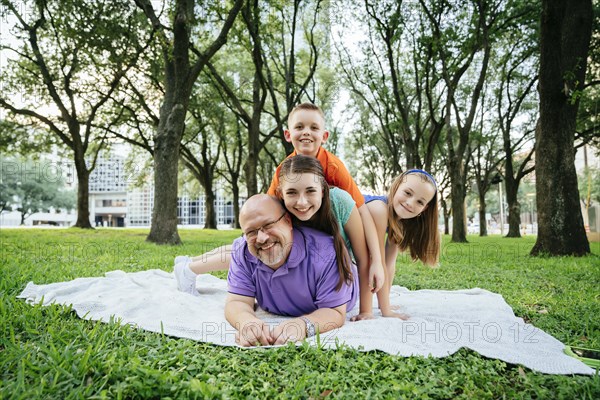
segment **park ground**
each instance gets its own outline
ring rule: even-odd
[[[271,398],[541,398],[600,399],[600,376],[565,376],[540,374],[523,367],[484,357],[465,348],[447,358],[399,357],[376,351],[364,353],[342,346],[336,350],[290,345],[272,350],[250,350],[222,347],[143,331],[114,323],[102,323],[79,319],[67,306],[31,306],[16,297],[30,280],[38,284],[66,281],[81,277],[100,276],[108,271],[119,269],[130,272],[156,268],[171,271],[174,255],[198,254],[220,245],[230,243],[240,231],[180,230],[183,246],[159,246],[145,242],[148,230],[70,229],[1,229],[0,234],[1,247],[0,312],[0,398],[30,399],[39,398]],[[413,290],[483,288],[503,295],[516,314],[566,344],[600,349],[600,243],[591,243],[592,255],[588,257],[534,258],[527,256],[535,241],[533,236],[517,239],[469,236],[469,244],[454,244],[445,236],[440,267],[433,270],[399,256],[395,283]]]

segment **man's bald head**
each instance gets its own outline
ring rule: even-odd
[[[252,196],[245,202],[240,211],[239,218],[241,228],[244,229],[249,217],[257,214],[259,211],[273,214],[274,219],[278,218],[285,210],[280,201],[275,197],[265,194],[257,194]]]
[[[249,198],[245,203],[240,211],[239,221],[245,236],[250,253],[256,257],[269,267],[273,269],[277,269],[286,261],[291,249],[293,238],[291,218],[285,209],[276,198],[263,194],[259,194]]]

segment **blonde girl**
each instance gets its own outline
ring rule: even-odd
[[[418,169],[412,169],[403,173],[393,181],[387,196],[365,196],[365,201],[373,217],[377,230],[381,253],[384,259],[385,269],[385,283],[382,289],[377,293],[379,306],[383,315],[393,314],[389,299],[390,290],[395,274],[396,259],[399,251],[409,251],[412,260],[421,260],[425,265],[434,266],[438,264],[440,249],[440,237],[438,229],[437,185],[435,180],[428,172]],[[355,320],[363,319],[363,315],[358,315]]]

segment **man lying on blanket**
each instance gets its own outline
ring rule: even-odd
[[[348,280],[342,279],[338,270],[337,258],[332,236],[310,228],[298,226],[293,227],[291,217],[278,200],[267,195],[258,194],[249,198],[241,209],[239,219],[244,235],[235,241],[228,276],[228,295],[225,308],[225,318],[237,330],[236,341],[242,346],[277,345],[300,340],[344,325],[346,312],[354,307],[358,294],[358,277],[356,267],[352,265],[352,277]],[[296,317],[271,328],[254,314],[255,298],[260,308],[275,314]]]

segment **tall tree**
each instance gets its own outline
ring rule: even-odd
[[[217,166],[222,151],[223,143],[226,139],[225,134],[226,127],[224,111],[216,104],[210,104],[198,94],[191,101],[189,112],[192,121],[186,125],[184,139],[181,145],[181,158],[185,165],[192,173],[204,190],[205,206],[205,229],[217,229],[217,218],[214,204],[216,199],[216,195],[214,186]],[[201,104],[194,104],[198,99]]]
[[[432,39],[438,54],[446,89],[445,112],[447,164],[451,183],[451,199],[453,219],[452,242],[466,242],[466,234],[464,201],[466,194],[466,163],[468,159],[466,152],[468,148],[471,130],[488,70],[495,26],[498,22],[501,9],[498,1],[469,1],[470,11],[467,16],[457,10],[466,6],[462,3],[426,4],[424,0],[419,0],[433,29]],[[462,29],[457,29],[452,25],[460,25]],[[455,20],[450,24],[448,18]]]
[[[230,182],[234,197],[239,198],[240,176],[235,171],[240,167],[229,157],[234,157],[229,150],[232,146],[229,142],[239,144],[235,139],[227,136],[235,136],[235,129],[231,123],[228,110],[223,101],[222,92],[218,91],[212,82],[209,68],[205,68],[193,85],[181,143],[179,159],[203,188],[205,200],[205,228],[216,229],[216,211],[213,206],[215,198],[214,182],[216,174],[222,177],[229,177],[228,173],[223,173],[218,166],[219,157],[223,158],[229,167],[222,166],[236,176],[232,179],[225,179]],[[111,129],[110,134],[117,138],[147,151],[154,157],[154,135],[158,128],[160,120],[160,102],[165,93],[164,67],[159,45],[155,44],[150,50],[155,53],[143,59],[127,77],[127,83],[113,98],[116,129]],[[247,65],[238,59],[240,51],[231,51],[232,42],[236,43],[236,33],[233,31],[228,34],[228,46],[220,51],[226,61],[224,68],[234,65]],[[212,58],[211,63],[217,62],[218,53]],[[240,156],[245,150],[245,146],[237,146],[242,152]]]
[[[586,81],[581,94],[581,100],[578,109],[575,142],[577,147],[589,144],[591,148],[600,149],[600,118],[597,117],[600,113],[600,79],[600,34],[596,34],[600,31],[600,2],[595,1],[593,6],[594,8],[594,16],[592,28],[592,32],[597,33],[592,35],[590,43],[586,76]]]
[[[244,164],[244,168],[248,196],[258,193],[257,172],[257,166],[260,154],[266,143],[273,135],[267,137],[261,140],[261,121],[268,94],[263,72],[264,64],[262,48],[262,37],[260,33],[262,24],[258,0],[247,1],[242,10],[242,14],[245,25],[245,32],[250,38],[249,45],[250,57],[253,67],[251,85],[251,99],[247,102],[249,110],[244,107],[244,101],[231,87],[216,67],[209,63],[211,73],[234,112],[247,128],[248,142],[247,156]]]
[[[451,207],[449,203],[450,184],[450,180],[448,175],[447,170],[444,170],[443,178],[438,182],[438,191],[440,195],[440,205],[442,209],[442,215],[444,222],[444,234],[449,236],[450,232],[450,219],[452,211]]]
[[[236,119],[234,123],[230,123],[231,127],[222,141],[223,149],[223,156],[224,166],[216,172],[229,183],[231,189],[233,200],[234,228],[240,228],[239,219],[241,186],[243,181],[242,171],[245,152],[245,136],[242,131],[239,121]]]
[[[162,78],[163,64],[159,47],[154,44],[147,55],[126,77],[126,82],[112,98],[115,129],[106,130],[114,137],[146,151],[153,157],[154,153],[153,139],[160,122],[160,101],[165,92]],[[213,188],[216,166],[222,143],[224,139],[220,133],[224,127],[217,121],[224,117],[222,107],[215,101],[218,97],[204,79],[198,79],[193,87],[180,148],[180,161],[191,172],[192,176],[204,190],[205,204],[205,229],[217,229],[216,211],[214,207],[215,195]],[[190,187],[197,188],[197,184]]]
[[[496,101],[496,116],[501,134],[504,153],[504,182],[508,207],[508,223],[509,227],[507,237],[521,237],[521,205],[518,200],[519,187],[522,179],[534,170],[532,158],[534,152],[533,143],[535,120],[534,113],[537,106],[537,97],[534,89],[538,79],[537,72],[539,68],[539,49],[537,41],[539,34],[538,23],[540,11],[536,4],[527,2],[523,5],[521,18],[515,20],[511,27],[502,35],[501,42],[495,52],[493,67],[498,84],[493,96]],[[522,39],[515,41],[516,34]],[[523,148],[531,147],[523,153]]]
[[[290,111],[305,98],[327,111],[330,96],[324,95],[318,96],[316,91],[309,88],[317,86],[316,81],[327,90],[327,79],[318,79],[319,73],[324,71],[327,64],[327,46],[323,46],[327,41],[322,29],[318,27],[322,25],[329,25],[329,21],[323,21],[325,15],[329,14],[323,8],[323,0],[295,0],[291,2],[283,0],[269,1],[269,24],[263,28],[261,32],[264,58],[264,69],[266,86],[269,92],[272,109],[267,111],[275,121],[277,131],[286,154],[292,153],[293,145],[285,140],[283,132]]]
[[[471,139],[471,132],[480,103],[484,85],[488,79],[492,50],[506,31],[512,29],[516,22],[521,20],[524,12],[520,1],[474,0],[467,2],[446,1],[442,2],[418,0],[432,28],[432,42],[437,54],[446,92],[445,97],[446,156],[451,184],[451,196],[453,220],[452,241],[459,242],[466,241],[465,215],[464,202],[466,191],[467,164],[468,158],[466,153]]]
[[[353,177],[360,186],[375,193],[385,193],[389,187],[394,176],[398,175],[402,170],[401,166],[390,161],[389,152],[394,148],[390,146],[390,137],[381,131],[392,133],[385,127],[381,127],[374,123],[371,105],[364,101],[359,95],[354,95],[351,100],[350,106],[355,112],[352,118],[353,122],[349,131],[350,137],[346,144],[346,151],[352,154],[360,155],[349,160],[349,167]]]
[[[2,0],[3,9],[16,20],[15,33],[18,45],[2,44],[0,49],[12,52],[9,67],[3,70],[1,75],[5,90],[0,94],[0,107],[6,108],[17,122],[27,125],[35,125],[39,130],[43,127],[69,149],[77,174],[78,186],[76,227],[91,228],[89,217],[89,176],[94,167],[98,154],[104,143],[104,136],[94,126],[108,124],[104,114],[106,103],[121,82],[123,76],[134,65],[145,48],[144,41],[147,37],[139,26],[135,11],[126,0],[89,2],[72,0],[58,2],[45,0],[37,1],[26,10],[15,1]],[[21,102],[15,97],[9,98],[10,93],[21,93]],[[132,30],[142,32],[138,36],[129,34]]]
[[[167,27],[156,13],[150,0],[134,0],[143,11],[149,23],[157,33],[158,44],[161,50],[164,66],[163,76],[165,92],[160,109],[159,123],[154,138],[154,208],[152,214],[151,230],[147,238],[148,241],[161,244],[181,244],[177,229],[177,191],[178,163],[180,151],[180,144],[184,131],[185,121],[193,86],[201,71],[217,51],[226,43],[227,36],[245,0],[235,0],[228,13],[224,16],[219,15],[215,18],[223,21],[219,31],[215,24],[211,25],[195,14],[200,10],[208,10],[208,4],[197,5],[193,0],[175,0],[171,15],[171,26]],[[207,35],[218,30],[218,35],[203,51],[197,50],[192,39],[193,34]]]
[[[377,128],[375,134],[380,136],[379,142],[383,145],[376,148],[366,146],[360,151],[367,157],[384,158],[393,170],[386,180],[408,168],[416,167],[430,170],[436,149],[445,122],[439,88],[442,78],[436,65],[436,55],[432,41],[424,39],[432,35],[422,13],[415,12],[419,7],[411,2],[393,1],[374,1],[364,0],[363,7],[355,11],[355,20],[364,23],[367,36],[357,44],[360,50],[360,58],[349,46],[337,45],[343,79],[355,99],[354,103],[358,111],[369,116],[369,123]]]
[[[305,97],[314,102],[316,96],[308,89],[310,84],[314,82],[320,47],[323,43],[323,39],[314,32],[318,24],[318,17],[321,13],[320,0],[313,2],[297,0],[290,4],[279,1],[274,2],[267,12],[259,0],[247,1],[242,10],[244,24],[235,28],[236,42],[232,43],[233,49],[247,53],[234,56],[230,53],[209,65],[211,74],[227,105],[247,130],[247,156],[243,166],[248,196],[259,192],[259,164],[262,152],[266,152],[269,159],[274,163],[278,163],[281,157],[274,155],[267,144],[279,134],[285,150],[291,152],[292,148],[283,138],[283,128],[290,110]],[[229,68],[232,58],[239,60],[239,56],[244,58],[239,69],[235,70]],[[304,51],[299,44],[302,38],[308,51]],[[305,64],[303,70],[297,66],[301,63]],[[304,33],[304,37],[298,38],[299,33]],[[303,10],[309,12],[305,15],[301,14]],[[272,170],[267,174],[272,176]],[[303,18],[307,20],[305,26]]]
[[[566,0],[562,1],[542,0],[540,45],[540,71],[539,75],[540,117],[536,135],[536,196],[538,216],[538,234],[536,242],[531,251],[532,255],[548,254],[553,255],[584,255],[590,253],[589,243],[583,225],[574,159],[575,155],[574,146],[575,128],[581,90],[584,84],[592,27],[593,12],[591,0]]]
[[[487,236],[486,203],[486,196],[491,187],[497,172],[498,166],[505,160],[500,154],[501,152],[497,135],[495,134],[476,134],[470,145],[469,153],[471,169],[477,185],[477,193],[479,200],[479,208],[480,236]]]

